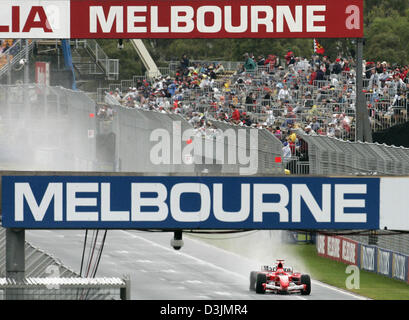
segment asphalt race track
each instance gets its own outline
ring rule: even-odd
[[[249,274],[251,270],[259,270],[261,264],[231,252],[216,247],[190,237],[184,237],[185,246],[179,251],[174,250],[170,245],[171,233],[156,233],[131,230],[109,230],[98,271],[97,277],[111,277],[129,275],[131,279],[131,298],[138,300],[200,300],[205,299],[212,300],[247,299],[272,299],[289,300],[293,299],[338,300],[365,299],[361,297],[316,281],[312,279],[312,291],[310,296],[265,294],[261,295],[249,290]],[[27,241],[59,259],[64,264],[79,273],[85,231],[75,230],[26,230],[26,241]]]

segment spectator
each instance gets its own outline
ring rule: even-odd
[[[321,68],[317,68],[316,75],[316,79],[314,79],[318,81],[322,81],[326,78],[324,78],[325,76],[324,72]]]
[[[264,66],[265,64],[266,58],[265,60],[264,56],[260,55],[258,57],[257,65],[260,66]]]
[[[290,146],[288,142],[286,142],[288,141],[284,142],[282,150],[283,150],[283,159],[286,161],[290,160],[292,156]]]
[[[340,57],[339,59],[338,57],[335,61],[335,62],[332,69],[332,73],[338,75],[342,72],[341,61]]]
[[[240,116],[241,118],[239,110],[234,106],[231,106],[232,110],[232,119],[237,122],[240,121]]]
[[[183,71],[187,70],[189,66],[189,60],[186,54],[185,53],[182,57],[180,62],[180,66],[182,70]]]
[[[377,73],[375,68],[372,68],[371,71],[371,76],[369,80],[369,83],[368,90],[373,90],[375,84],[378,88],[380,83],[380,82],[378,73]]]
[[[244,70],[247,72],[252,72],[256,70],[256,64],[252,58],[251,59],[248,53],[245,53],[244,56],[245,59],[244,64]]]

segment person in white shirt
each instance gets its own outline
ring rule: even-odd
[[[286,101],[284,100],[289,100],[290,102],[290,95],[289,90],[288,90],[286,85],[284,85],[282,89],[281,88],[278,94],[278,100],[282,102]]]
[[[291,150],[288,142],[284,142],[284,147],[282,148],[283,152],[283,157],[284,161],[289,161],[291,158]]]

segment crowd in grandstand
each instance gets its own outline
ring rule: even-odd
[[[243,62],[235,72],[228,72],[221,63],[191,63],[186,55],[181,58],[179,67],[173,78],[167,75],[158,77],[152,81],[142,80],[125,92],[121,92],[119,88],[110,93],[111,98],[126,107],[154,110],[165,113],[181,113],[197,130],[210,129],[212,120],[225,121],[236,125],[267,129],[283,142],[285,150],[291,149],[293,156],[299,139],[295,133],[299,130],[311,135],[316,134],[354,140],[354,125],[356,93],[354,59],[338,57],[332,60],[325,56],[314,55],[309,59],[302,57],[296,57],[290,50],[281,62],[279,57],[272,55],[255,57],[247,52],[243,57]],[[373,127],[381,126],[385,123],[398,122],[406,118],[407,96],[409,86],[408,75],[409,66],[392,68],[388,63],[384,62],[364,62],[365,82],[365,92],[370,120]]]

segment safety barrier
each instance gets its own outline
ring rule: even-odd
[[[233,125],[219,121],[211,121],[211,126],[205,130],[195,128],[179,114],[145,110],[137,108],[128,108],[112,104],[113,118],[110,129],[115,137],[115,149],[117,169],[121,171],[145,172],[180,173],[198,173],[203,172],[249,174],[263,173],[282,174],[283,170],[281,142],[267,130]],[[109,129],[104,128],[103,132],[108,133]]]
[[[121,300],[130,300],[130,282],[128,279],[114,278],[32,278],[28,277],[21,281],[17,281],[12,278],[0,278],[0,299],[9,300]]]
[[[351,142],[325,136],[315,135],[306,135],[300,131],[299,138],[305,141],[308,145],[309,173],[315,175],[355,175],[360,174],[383,175],[404,175],[409,173],[409,149],[407,148],[383,145],[376,143]]]
[[[259,173],[283,174],[282,147],[281,142],[267,130],[235,125],[220,121],[211,121],[212,124],[221,135],[210,138],[206,136],[205,141],[213,140],[216,151],[212,154],[216,155],[218,145],[223,145],[223,150],[224,154],[222,159],[215,159],[224,164],[220,168],[222,173],[237,173],[242,171],[244,166],[255,166],[252,168],[248,167],[248,170],[253,169],[252,174]],[[231,147],[235,148],[236,160],[240,152],[248,158],[248,164],[240,163],[240,159],[234,163],[229,163],[228,159],[230,155],[229,151]],[[227,136],[230,131],[235,140],[233,144]],[[253,139],[258,144],[254,145],[252,143]]]
[[[377,231],[372,234],[368,235],[348,235],[348,238],[359,242],[367,245],[371,244],[375,244],[379,247],[386,250],[391,250],[402,254],[409,255],[409,234],[403,233],[398,233],[391,231],[385,230]]]
[[[129,108],[118,106],[111,106],[114,110],[113,131],[116,137],[116,153],[119,171],[132,172],[142,172],[183,173],[194,172],[194,165],[189,165],[184,163],[182,157],[182,138],[180,135],[187,130],[192,128],[190,124],[180,116],[176,114],[171,115],[153,111],[146,111],[141,109]]]
[[[320,234],[318,234],[316,238],[316,244],[317,254],[320,256],[350,265],[355,265],[364,270],[377,273],[387,277],[403,281],[409,284],[408,271],[409,256],[395,251],[382,248],[378,246],[365,244],[345,237]]]
[[[71,170],[86,171],[93,170],[95,161],[95,144],[96,128],[94,116],[96,111],[95,102],[82,92],[65,89],[61,87],[49,87],[41,85],[30,84],[26,85],[0,86],[0,120],[2,133],[0,137],[0,144],[3,150],[0,162],[3,167],[31,170]]]

